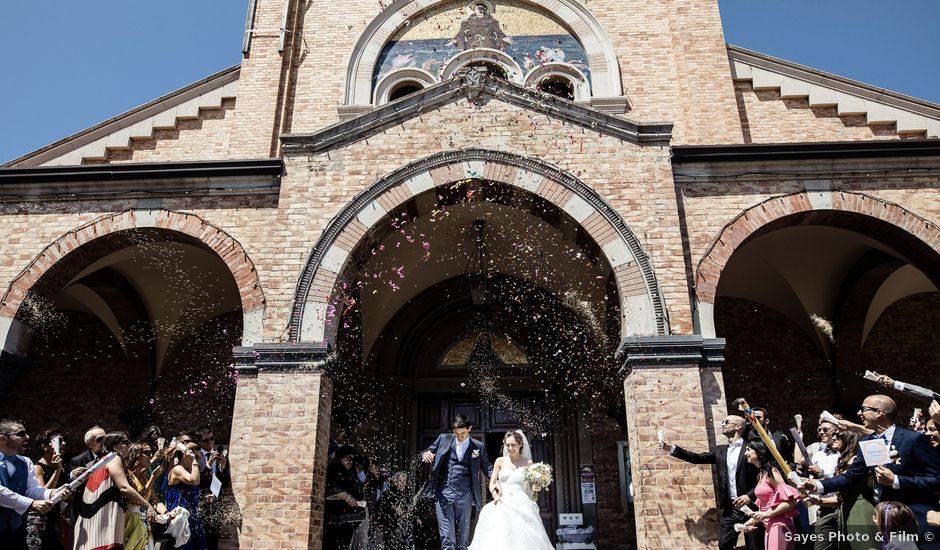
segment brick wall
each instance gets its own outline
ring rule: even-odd
[[[721,297],[717,300],[715,313],[717,334],[726,339],[725,364],[722,370],[729,413],[736,411],[733,401],[740,397],[746,398],[751,407],[767,407],[774,428],[786,431],[793,425],[793,414],[803,414],[807,427],[821,410],[827,408],[831,410],[836,401],[833,383],[833,370],[818,344],[804,331],[786,317],[767,306],[741,298]],[[805,430],[806,435],[810,439],[810,430]]]
[[[670,441],[697,450],[707,449],[706,432],[706,418],[702,397],[702,385],[698,365],[676,365],[672,366],[635,366],[625,380],[625,397],[628,426],[634,428],[629,437],[635,498],[635,514],[639,519],[636,532],[638,549],[697,548],[714,543],[717,538],[717,518],[711,467],[688,464],[665,456],[656,443],[656,431],[664,428]]]
[[[895,124],[868,126],[865,115],[839,116],[836,107],[810,107],[808,98],[781,98],[779,90],[765,90],[755,91],[749,82],[736,82],[734,86],[743,128],[750,139],[745,138],[745,142],[754,143],[810,142],[831,141],[852,141],[882,139],[899,139]]]
[[[240,547],[245,550],[272,550],[301,549],[320,550],[322,546],[323,510],[332,387],[330,380],[319,372],[290,372],[272,373],[262,372],[256,376],[242,376],[238,383],[233,421],[231,459],[234,491],[243,519]]]
[[[26,420],[33,435],[48,427],[59,425],[67,431],[70,453],[84,451],[82,437],[89,426],[100,421],[106,429],[129,431],[132,436],[149,423],[158,423],[168,435],[206,423],[213,427],[219,443],[227,442],[231,424],[235,384],[231,375],[232,349],[241,338],[241,313],[219,317],[207,322],[181,343],[168,358],[162,373],[152,386],[153,358],[146,347],[136,346],[130,337],[127,354],[114,336],[98,318],[82,312],[66,311],[53,314],[35,335],[30,357],[31,366],[17,376],[9,397],[0,409],[0,417],[11,415]]]
[[[542,115],[494,100],[479,109],[461,101],[421,115],[340,150],[315,156],[299,155],[287,157],[287,174],[282,182],[279,217],[284,222],[283,231],[279,222],[273,241],[284,244],[283,251],[287,259],[305,258],[328,221],[358,193],[386,174],[416,159],[449,149],[475,147],[521,153],[537,157],[568,171],[592,187],[620,213],[651,258],[667,305],[673,332],[687,332],[692,328],[682,256],[682,239],[678,230],[675,189],[671,179],[671,167],[666,150],[658,147],[636,146],[569,125]],[[277,308],[275,324],[285,327],[296,280],[284,278],[265,289],[269,305]]]
[[[934,292],[913,295],[896,302],[883,312],[869,334],[862,351],[861,364],[855,367],[855,373],[846,373],[842,376],[859,376],[866,368],[887,374],[898,380],[912,383],[940,392],[940,342],[936,335],[936,327],[940,326],[940,293]],[[926,411],[927,404],[912,399],[892,390],[882,390],[898,402],[900,422],[906,424],[915,406]],[[876,386],[866,381],[862,394],[874,393]]]
[[[235,107],[235,99],[225,99],[220,108],[200,110],[196,118],[178,120],[174,129],[154,129],[151,139],[131,140],[129,147],[108,149],[106,159],[100,162],[113,163],[128,162],[157,162],[172,159],[176,161],[199,160],[219,160],[228,158],[229,138],[231,134],[232,114]],[[95,164],[99,162],[86,160],[86,164]]]
[[[9,415],[23,419],[34,436],[46,428],[59,425],[66,429],[70,454],[84,451],[83,435],[91,424],[101,421],[108,430],[126,429],[127,414],[141,409],[149,397],[150,371],[146,357],[126,356],[117,340],[100,320],[88,314],[79,312],[60,312],[48,318],[35,335],[29,368],[16,379],[9,398],[3,400],[1,416]]]

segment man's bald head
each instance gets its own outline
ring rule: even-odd
[[[882,430],[887,428],[895,422],[897,414],[897,406],[893,399],[885,395],[875,394],[865,398],[858,413],[865,426],[871,429],[875,429],[878,433]]]
[[[881,409],[887,418],[893,422],[896,420],[897,412],[897,406],[895,401],[891,398],[885,395],[879,394],[870,396],[871,401],[878,404],[872,406],[874,406]]]

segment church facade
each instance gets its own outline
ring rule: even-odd
[[[940,227],[940,106],[726,44],[716,1],[586,2],[559,0],[332,2],[249,0],[242,63],[0,167],[2,410],[36,425],[67,424],[74,441],[94,421],[117,427],[210,423],[230,441],[234,496],[241,511],[240,548],[321,548],[328,444],[332,424],[364,442],[368,452],[421,478],[420,468],[408,462],[458,414],[469,414],[492,451],[506,428],[525,427],[538,457],[554,464],[557,484],[539,503],[547,526],[554,528],[559,513],[582,512],[602,549],[702,548],[717,543],[711,470],[663,458],[656,432],[697,451],[720,443],[720,422],[737,396],[769,409],[775,428],[788,428],[795,413],[812,419],[824,408],[854,413],[867,387],[859,375],[869,368],[927,387],[940,350]]]

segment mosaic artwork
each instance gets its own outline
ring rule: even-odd
[[[380,54],[373,79],[373,85],[391,71],[403,68],[420,68],[437,77],[448,60],[462,51],[479,48],[495,49],[507,53],[523,70],[523,75],[545,63],[562,62],[578,68],[590,80],[587,57],[582,46],[567,28],[550,16],[522,2],[512,1],[501,2],[477,1],[468,5],[464,2],[452,3],[424,12],[414,20],[406,22],[405,27],[388,41]]]

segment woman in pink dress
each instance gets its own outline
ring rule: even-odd
[[[798,491],[786,483],[782,474],[774,466],[774,460],[766,445],[760,439],[748,442],[745,457],[747,462],[757,467],[760,473],[755,493],[759,512],[754,513],[745,525],[749,530],[754,529],[757,522],[763,522],[765,529],[765,550],[795,550],[796,543],[793,537],[795,531],[793,518],[797,515],[796,505],[799,499]]]

